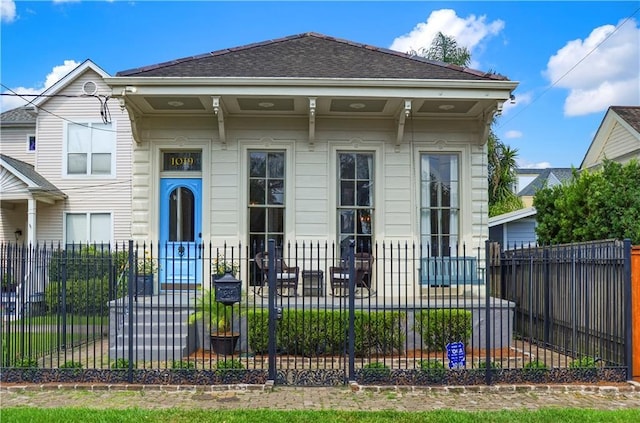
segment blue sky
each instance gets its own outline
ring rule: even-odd
[[[516,104],[507,106],[494,129],[500,139],[519,151],[519,164],[524,167],[578,167],[609,105],[640,105],[640,3],[636,1],[597,1],[579,2],[527,1],[370,2],[360,1],[275,2],[165,1],[26,1],[0,0],[1,34],[1,92],[7,93],[6,87],[21,93],[39,93],[88,58],[112,75],[119,71],[235,46],[306,32],[314,32],[401,51],[428,47],[434,34],[440,31],[453,37],[472,52],[472,68],[496,71],[519,83],[515,92]],[[2,95],[0,105],[2,111],[21,105],[18,98]]]

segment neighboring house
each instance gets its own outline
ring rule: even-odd
[[[536,210],[532,207],[528,207],[522,209],[489,218],[488,227],[489,225],[489,240],[493,242],[499,242],[503,249],[526,246],[533,246],[537,245],[537,237],[535,231],[537,225],[536,218]]]
[[[591,169],[595,169],[600,166],[605,158],[620,163],[625,163],[635,158],[640,161],[640,106],[611,106],[607,111],[588,149],[580,166],[580,170]]]
[[[131,131],[128,117],[116,100],[110,99],[111,89],[102,81],[108,74],[88,59],[26,106],[4,112],[0,117],[0,241],[17,241],[32,245],[52,242],[66,244],[84,242],[110,242],[131,238]]]
[[[533,198],[538,190],[545,187],[551,187],[562,184],[571,180],[573,173],[573,169],[569,168],[547,168],[545,169],[539,169],[539,171],[534,179],[517,193],[517,194],[521,199],[525,208],[532,207],[533,205]]]
[[[487,235],[487,134],[494,116],[518,84],[499,75],[473,70],[311,32],[123,71],[104,79],[130,116],[133,133],[133,158],[131,211],[133,239],[160,241],[167,256],[196,257],[194,246],[201,240],[217,245],[240,242],[249,247],[251,256],[264,250],[267,240],[273,237],[279,244],[307,240],[341,244],[355,239],[357,252],[373,252],[374,244],[406,242],[423,246],[423,255],[441,257],[456,254],[456,245],[483,248]],[[199,261],[188,271],[161,270],[160,283],[201,283],[203,277]],[[403,285],[387,288],[403,292]]]

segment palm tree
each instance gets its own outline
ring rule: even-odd
[[[454,37],[446,36],[442,32],[438,32],[433,40],[429,49],[423,48],[418,51],[411,51],[410,54],[421,56],[431,60],[435,60],[460,66],[465,67],[469,65],[471,59],[471,55],[469,51],[466,47],[458,47],[457,42]]]

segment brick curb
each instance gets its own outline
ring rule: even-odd
[[[602,385],[566,385],[562,384],[542,385],[527,384],[505,385],[433,386],[400,386],[378,385],[360,385],[354,382],[349,383],[348,387],[351,392],[384,392],[417,393],[461,394],[470,393],[524,393],[531,392],[542,393],[549,392],[558,393],[567,392],[613,394],[640,392],[640,383],[630,381],[623,385],[614,386]],[[96,391],[139,391],[172,392],[212,392],[239,391],[268,392],[279,388],[272,383],[264,384],[197,385],[155,385],[133,384],[32,384],[12,385],[0,384],[0,392],[73,390]],[[314,389],[314,387],[301,387],[297,386],[290,388],[303,389]]]

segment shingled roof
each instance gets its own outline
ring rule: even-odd
[[[427,59],[387,49],[349,41],[315,33],[305,33],[277,39],[226,49],[148,66],[117,72],[116,77],[230,77],[249,78],[253,77],[272,78],[358,78],[468,80],[488,80],[507,81],[506,77]]]
[[[632,127],[635,130],[640,134],[640,106],[611,106],[610,108]]]
[[[547,186],[554,186],[559,183],[561,184],[570,180],[573,175],[573,168],[547,168],[542,170],[542,172],[534,180],[518,193],[519,196],[534,196],[537,191]]]
[[[6,111],[0,114],[0,124],[4,126],[15,125],[36,125],[36,118],[26,107],[22,106],[17,108]]]
[[[14,168],[18,172],[34,184],[29,189],[46,192],[65,199],[66,195],[54,185],[36,171],[33,165],[3,154],[0,154],[0,158],[8,165]]]

